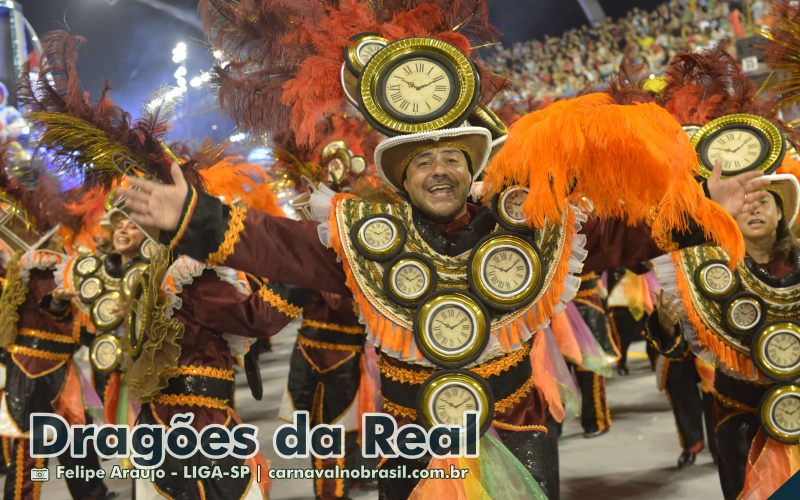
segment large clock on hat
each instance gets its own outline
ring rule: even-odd
[[[374,54],[359,77],[357,97],[360,109],[372,126],[381,132],[390,136],[435,130],[460,125],[477,105],[479,94],[479,76],[472,62],[460,51],[448,43],[431,38],[408,38],[391,43]]]

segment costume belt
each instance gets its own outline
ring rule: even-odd
[[[13,345],[9,346],[9,352],[15,353],[48,359],[57,357],[60,360],[69,358],[79,346],[71,337],[66,336],[54,333],[30,329],[20,329]]]
[[[468,369],[486,380],[494,396],[496,413],[504,413],[514,406],[528,394],[533,386],[532,370],[529,355],[531,346],[527,342],[524,347],[506,355]],[[385,400],[385,410],[400,416],[412,417],[415,413],[417,395],[422,385],[436,371],[419,366],[403,363],[385,356],[379,360],[378,366],[381,376],[381,390]]]
[[[774,384],[763,384],[747,381],[732,377],[717,369],[715,376],[714,383],[715,396],[726,406],[745,407],[750,410],[754,411],[760,407],[761,401],[768,390],[774,386]]]
[[[183,366],[170,371],[173,373],[182,371],[195,374],[179,374],[171,377],[166,388],[153,400],[157,404],[176,406],[198,406],[219,409],[225,409],[230,408],[235,387],[232,370],[223,370],[215,368],[194,366],[190,367]]]
[[[343,345],[363,347],[366,337],[364,328],[360,326],[351,327],[335,324],[318,322],[304,319],[298,335],[310,340]]]

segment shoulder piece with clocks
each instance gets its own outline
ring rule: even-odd
[[[409,204],[372,204],[351,196],[338,196],[330,221],[330,243],[342,259],[348,282],[358,304],[369,335],[380,349],[391,356],[410,363],[456,367],[480,363],[521,348],[535,331],[546,326],[559,304],[571,300],[581,282],[573,273],[579,272],[582,252],[582,239],[576,236],[582,216],[575,212],[565,213],[560,222],[539,230],[516,233],[504,230],[489,214],[489,225],[484,228],[484,237],[457,255],[446,255],[436,250],[435,244],[427,240]]]
[[[748,259],[731,271],[728,267],[728,255],[718,247],[698,246],[655,259],[657,277],[665,291],[680,294],[684,333],[695,351],[705,358],[712,358],[732,376],[752,381],[779,380],[794,380],[800,372],[800,271],[778,281]],[[800,259],[795,253],[791,258]]]

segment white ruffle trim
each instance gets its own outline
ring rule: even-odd
[[[311,195],[309,200],[311,213],[313,220],[319,222],[318,229],[319,239],[326,248],[331,248],[329,224],[329,218],[333,209],[333,198],[337,193],[323,184],[320,184]]]
[[[35,250],[24,253],[19,260],[20,275],[25,283],[29,282],[30,275],[30,271],[35,269],[42,270],[57,269],[58,265],[63,263],[68,260],[67,255],[47,250]]]

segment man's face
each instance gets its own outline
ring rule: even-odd
[[[129,219],[125,217],[120,217],[115,220],[112,241],[114,251],[126,257],[134,257],[138,254],[145,237],[144,233]]]
[[[413,158],[407,167],[404,187],[410,198],[411,203],[435,222],[445,222],[455,219],[465,212],[472,179],[466,156],[462,151],[452,148],[433,148],[420,153]]]
[[[755,241],[761,240],[766,237],[774,237],[777,232],[777,226],[782,217],[782,214],[773,195],[763,197],[756,209],[750,212],[740,214],[736,219],[738,225],[743,235],[746,240]]]

